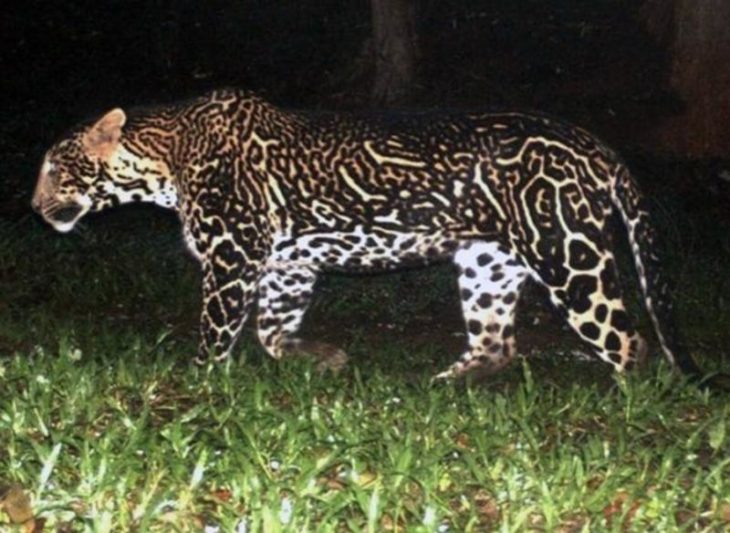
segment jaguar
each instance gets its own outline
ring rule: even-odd
[[[329,345],[296,336],[320,273],[331,271],[382,271],[449,260],[455,265],[466,336],[465,350],[455,362],[434,377],[457,378],[476,370],[487,375],[504,368],[515,355],[515,310],[521,290],[529,278],[546,288],[551,302],[574,332],[619,373],[643,361],[647,347],[627,312],[618,275],[610,221],[616,212],[626,231],[645,304],[664,355],[676,367],[695,378],[703,376],[675,327],[670,287],[663,274],[647,203],[621,157],[586,130],[546,116],[516,112],[422,112],[344,113],[282,109],[248,90],[224,89],[184,102],[123,110],[118,107],[73,129],[45,153],[31,206],[57,231],[70,232],[83,215],[130,202],[150,202],[178,212],[185,244],[202,268],[202,304],[197,362],[228,357],[249,315],[257,303],[257,336],[267,353],[275,358],[304,353],[343,362],[345,353]]]

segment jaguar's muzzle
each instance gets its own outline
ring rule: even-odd
[[[50,222],[60,223],[65,224],[74,222],[80,215],[82,211],[82,207],[75,204],[70,204],[61,206],[46,214],[46,215]]]
[[[77,220],[85,213],[86,209],[81,205],[74,203],[70,203],[50,205],[46,203],[34,199],[32,202],[33,209],[43,217],[45,221],[51,225],[57,231],[64,233],[68,232],[72,230]]]

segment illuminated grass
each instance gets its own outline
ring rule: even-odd
[[[551,530],[558,527],[655,529],[698,528],[726,525],[730,490],[730,443],[725,431],[730,409],[725,400],[712,400],[690,388],[680,389],[664,369],[647,381],[623,380],[607,394],[586,383],[560,390],[535,383],[526,364],[520,382],[498,392],[485,387],[430,386],[425,379],[405,384],[402,375],[387,375],[384,359],[366,373],[354,369],[337,376],[318,376],[306,361],[237,363],[199,369],[181,365],[175,357],[151,355],[152,345],[120,349],[113,357],[81,353],[72,347],[58,353],[37,352],[3,360],[3,381],[10,392],[0,404],[0,439],[5,443],[0,472],[32,493],[35,511],[52,525],[97,530],[198,530],[204,525],[218,525],[226,532],[245,523],[248,531],[297,530],[460,530],[496,527],[517,531],[530,527]],[[395,347],[386,358],[408,357]]]
[[[199,531],[207,527],[224,531],[525,531],[721,530],[730,526],[730,406],[723,395],[709,396],[681,383],[663,364],[624,379],[604,378],[605,368],[568,359],[522,361],[488,384],[432,385],[429,377],[455,357],[436,344],[403,342],[397,333],[379,339],[360,334],[356,323],[350,330],[351,365],[339,375],[318,375],[306,360],[269,361],[247,331],[234,361],[201,369],[187,364],[195,346],[193,330],[197,313],[197,273],[195,265],[181,257],[176,233],[162,221],[144,237],[120,237],[150,224],[63,239],[40,229],[34,220],[9,229],[1,227],[3,276],[0,280],[0,484],[18,483],[32,496],[33,512],[53,531]],[[335,302],[318,313],[335,312],[341,325],[352,307]],[[8,517],[0,512],[0,530],[10,529]]]

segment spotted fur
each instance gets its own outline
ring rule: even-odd
[[[618,156],[585,130],[546,117],[519,113],[349,115],[285,111],[248,92],[223,90],[178,105],[125,111],[116,108],[92,124],[81,126],[47,152],[33,200],[34,207],[59,231],[69,231],[83,214],[133,201],[149,201],[178,211],[187,247],[203,266],[203,298],[199,360],[227,358],[254,303],[258,302],[258,337],[270,355],[277,358],[298,351],[328,351],[324,344],[305,342],[295,337],[320,272],[382,270],[446,260],[456,264],[468,345],[458,361],[438,376],[454,377],[476,368],[490,372],[504,367],[514,355],[514,311],[523,282],[529,277],[546,287],[553,303],[576,333],[619,372],[629,368],[642,358],[645,346],[626,311],[618,279],[612,243],[606,236],[610,214],[618,212],[626,226],[645,300],[666,358],[693,376],[701,373],[679,340],[672,318],[671,300],[654,248],[655,234],[638,188]]]

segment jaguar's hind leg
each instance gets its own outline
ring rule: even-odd
[[[270,355],[277,359],[287,356],[309,355],[318,361],[317,367],[321,370],[330,369],[339,370],[346,364],[347,356],[345,352],[324,342],[303,340],[296,336],[311,299],[317,274],[311,269],[304,267],[278,267],[266,269],[259,283],[258,312],[258,336],[261,343]]]
[[[495,243],[472,242],[457,251],[454,257],[454,262],[459,270],[458,282],[460,290],[462,310],[466,326],[468,346],[458,361],[436,376],[436,379],[458,377],[475,369],[481,375],[497,372],[510,362],[515,353],[514,322],[515,309],[520,290],[528,273],[523,263],[505,247]]]
[[[551,300],[578,335],[591,346],[599,357],[610,364],[619,372],[626,370],[642,362],[646,352],[646,344],[634,327],[623,301],[613,253],[608,250],[603,242],[576,241],[571,242],[567,249],[569,254],[562,263],[555,258],[538,256],[530,251],[522,256],[534,272],[533,276],[547,287]]]

